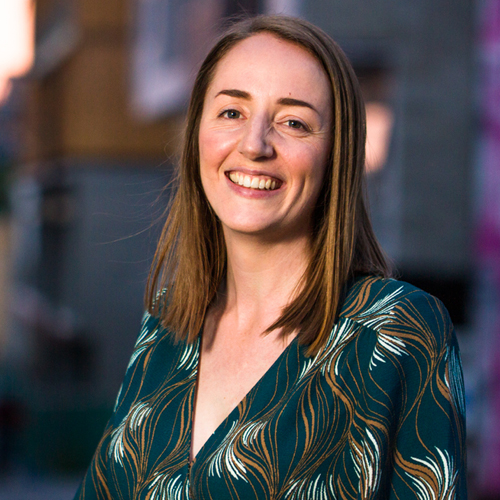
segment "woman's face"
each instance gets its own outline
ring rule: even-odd
[[[312,213],[322,185],[331,143],[332,97],[328,78],[320,63],[303,48],[267,33],[255,35],[237,44],[219,62],[205,98],[199,134],[200,173],[205,195],[222,224],[226,238],[232,233],[241,233],[276,239],[311,236]]]

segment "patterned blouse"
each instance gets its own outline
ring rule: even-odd
[[[372,277],[362,277],[350,289],[337,322],[324,348],[314,357],[305,357],[305,347],[294,340],[205,443],[193,462],[189,461],[191,429],[197,375],[200,341],[190,344],[176,343],[154,316],[146,315],[112,415],[86,475],[75,499],[207,500],[252,499],[314,500],[339,499],[449,500],[466,498],[466,471],[463,380],[459,350],[447,312],[438,300],[406,283]]]

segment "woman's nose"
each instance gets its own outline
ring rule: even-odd
[[[273,156],[274,152],[274,148],[271,141],[271,128],[267,120],[261,119],[257,119],[249,121],[243,132],[243,134],[238,147],[239,152],[249,159],[254,160],[269,158]]]

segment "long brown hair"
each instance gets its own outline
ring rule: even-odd
[[[147,285],[145,303],[150,313],[160,316],[161,323],[175,333],[177,339],[191,342],[196,339],[202,327],[206,312],[226,275],[226,252],[221,225],[208,203],[202,187],[199,168],[199,127],[205,96],[219,62],[237,43],[258,33],[266,32],[304,48],[321,63],[331,84],[333,100],[332,146],[324,184],[315,209],[311,260],[302,278],[297,295],[283,310],[281,316],[265,332],[280,328],[283,336],[297,330],[299,343],[309,345],[308,354],[313,355],[323,346],[334,324],[346,285],[356,274],[367,273],[389,276],[389,268],[373,232],[363,197],[366,127],[364,105],[353,69],[342,51],[332,39],[317,27],[303,20],[284,16],[258,16],[236,22],[225,32],[206,57],[196,77],[188,110],[184,145],[177,178],[177,190],[158,244]]]

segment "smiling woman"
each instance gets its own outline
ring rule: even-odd
[[[199,130],[200,171],[203,188],[208,201],[221,223],[226,244],[234,245],[228,240],[251,234],[278,242],[294,233],[297,240],[301,239],[303,247],[300,252],[303,257],[308,256],[308,247],[312,232],[312,213],[322,186],[327,159],[330,151],[330,134],[332,115],[331,94],[327,76],[317,59],[301,47],[268,34],[260,34],[243,41],[231,50],[221,62],[207,91]],[[305,261],[300,265],[295,261],[293,268],[305,269]]]
[[[438,300],[408,284],[389,279],[389,271],[372,230],[363,199],[365,113],[356,78],[342,51],[324,32],[302,20],[280,16],[261,16],[237,22],[221,37],[202,64],[192,92],[177,191],[160,240],[149,281],[146,303],[148,309],[112,416],[76,498],[83,499],[353,499],[466,498],[463,384],[458,346],[446,311]]]

